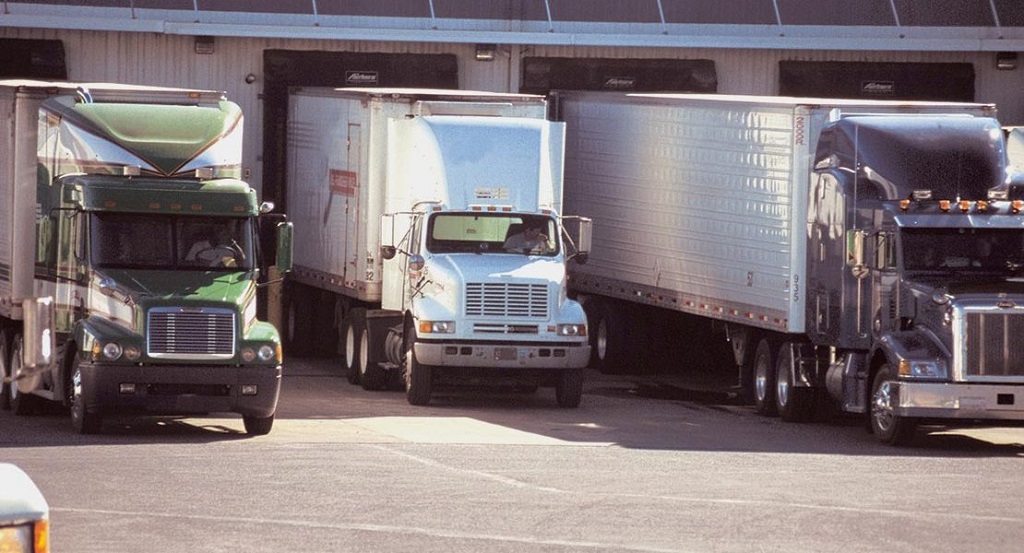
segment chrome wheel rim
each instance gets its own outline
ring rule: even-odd
[[[895,419],[893,403],[893,396],[892,383],[888,381],[883,381],[873,395],[872,406],[872,416],[876,426],[880,431],[885,432],[891,428]]]

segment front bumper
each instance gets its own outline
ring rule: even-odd
[[[170,415],[202,413],[234,412],[246,416],[267,417],[275,413],[280,393],[282,366],[246,366],[242,367],[209,365],[150,365],[144,366],[83,363],[80,367],[82,376],[82,392],[89,411],[99,413],[140,413]],[[255,393],[250,389],[243,395],[243,387],[255,386]],[[127,392],[122,389],[129,384],[133,385],[133,391]]]
[[[583,368],[588,364],[590,355],[590,346],[585,343],[515,344],[490,344],[475,342],[417,342],[414,347],[417,361],[425,365],[456,367],[465,367],[543,369],[568,369]]]
[[[953,383],[926,383],[901,381],[897,383],[897,412],[898,416],[941,419],[1024,420],[1024,385],[973,384]]]

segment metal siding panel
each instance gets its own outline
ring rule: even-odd
[[[660,23],[661,19],[656,2],[623,2],[619,0],[576,0],[569,2],[550,2],[552,21],[581,21],[601,23],[626,23],[630,22],[651,23]]]
[[[896,8],[900,18],[900,25],[911,27],[917,26],[934,27],[981,27],[994,25],[994,21],[989,0],[930,0],[917,2],[907,0],[900,2],[896,2]]]
[[[994,2],[1001,25],[1005,27],[1024,27],[1024,4],[1018,0],[994,0]]]
[[[851,9],[849,0],[778,0],[780,19],[784,25],[818,25],[825,26],[830,25],[853,26],[885,26],[896,25],[889,0],[859,0],[855,9]]]
[[[777,21],[772,3],[761,0],[732,0],[726,3],[719,0],[662,0],[666,21],[670,23],[689,24],[730,24],[753,25],[775,25]]]
[[[444,0],[435,2],[435,13],[438,18],[451,19],[521,19],[523,11],[522,2],[515,0],[491,0],[484,2],[477,0]]]

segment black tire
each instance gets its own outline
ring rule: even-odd
[[[273,426],[275,415],[273,414],[267,417],[243,416],[243,423],[247,434],[252,435],[264,435],[269,434]]]
[[[100,433],[102,426],[102,416],[98,413],[94,413],[90,412],[83,391],[83,386],[80,368],[80,362],[76,355],[71,365],[72,384],[71,417],[72,428],[78,433],[83,434],[96,434]]]
[[[892,385],[896,380],[894,370],[887,364],[880,367],[873,380],[870,406],[869,421],[872,432],[880,442],[895,446],[903,446],[908,444],[912,441],[918,425],[917,419],[897,415],[893,404],[894,400]]]
[[[368,325],[362,332],[362,339],[359,345],[359,364],[362,368],[362,374],[359,375],[359,382],[365,390],[382,390],[387,388],[387,372],[378,363],[374,358],[372,345],[375,339],[374,330]]]
[[[761,338],[756,348],[753,364],[753,380],[752,384],[754,409],[757,413],[767,416],[777,415],[775,394],[776,368],[774,349],[771,342],[766,338]]]
[[[350,312],[343,322],[343,329],[341,334],[342,344],[342,364],[344,368],[347,381],[353,385],[360,385],[360,372],[359,359],[361,354],[359,349],[362,333],[362,327],[356,324],[357,319],[353,316],[355,312],[359,311],[365,314],[365,310],[355,309]],[[358,317],[360,324],[365,324],[365,315]]]
[[[10,352],[9,343],[10,345],[9,335],[7,330],[0,330],[0,383],[0,410],[11,410],[11,386],[13,382],[7,382],[11,376],[10,369]]]
[[[565,369],[560,372],[556,388],[556,399],[560,408],[578,408],[581,402],[583,387],[583,371],[580,369]]]
[[[419,364],[416,358],[414,348],[416,341],[416,333],[414,325],[410,319],[405,325],[403,336],[404,348],[404,376],[407,399],[409,404],[417,406],[424,406],[429,404],[432,395],[433,381],[433,367]]]
[[[628,322],[629,317],[616,303],[595,299],[589,302],[592,306],[594,325],[591,341],[591,366],[604,374],[624,374],[629,372],[630,346]]]
[[[387,372],[372,359],[371,350],[374,337],[371,329],[366,321],[366,313],[364,309],[354,309],[353,314],[353,319],[359,332],[355,334],[358,354],[356,357],[360,383],[363,389],[370,391],[375,391],[385,389],[387,385]]]
[[[35,414],[38,404],[39,398],[33,395],[19,392],[17,384],[13,379],[20,371],[23,360],[23,339],[21,334],[15,334],[12,340],[11,347],[9,369],[12,379],[9,389],[10,400],[9,401],[10,409],[18,416],[27,416]]]
[[[781,419],[787,422],[806,422],[810,420],[814,412],[814,388],[798,387],[794,385],[791,367],[793,362],[791,344],[787,342],[782,345],[779,351],[776,369],[776,379],[775,392],[776,410]]]

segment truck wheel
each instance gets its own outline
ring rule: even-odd
[[[243,415],[243,423],[247,434],[254,435],[266,435],[271,431],[274,421],[275,416],[273,414],[267,417],[260,417]]]
[[[814,389],[812,388],[794,386],[792,371],[793,360],[791,344],[787,342],[782,345],[778,358],[776,373],[776,385],[775,389],[776,409],[780,417],[787,422],[808,422],[813,414],[814,404]]]
[[[83,386],[79,360],[77,355],[72,363],[71,371],[72,375],[72,389],[71,418],[72,426],[75,431],[81,434],[98,434],[102,426],[102,416],[97,413],[93,413],[89,412],[83,391]]]
[[[755,353],[753,369],[753,384],[754,408],[757,413],[768,416],[772,416],[776,414],[775,384],[776,380],[776,364],[774,358],[772,344],[765,338],[761,338],[758,343]]]
[[[365,318],[362,332],[359,336],[358,340],[360,376],[360,382],[364,390],[370,391],[381,390],[385,388],[387,384],[387,374],[385,370],[379,366],[377,362],[371,360],[370,351],[373,337],[370,327],[365,324]]]
[[[880,442],[896,446],[907,445],[912,439],[916,431],[918,420],[911,418],[899,416],[896,412],[896,403],[894,384],[896,379],[890,366],[886,364],[880,367],[873,380],[870,416],[870,423],[872,432]]]
[[[29,394],[20,393],[17,383],[12,380],[21,372],[23,360],[23,347],[22,336],[19,334],[15,334],[12,344],[9,369],[12,381],[9,388],[10,396],[10,407],[14,414],[20,416],[26,416],[34,414],[36,410],[38,397]]]
[[[404,368],[404,378],[408,404],[420,406],[429,404],[432,395],[433,375],[432,367],[420,364],[416,359],[414,348],[416,340],[416,331],[411,319],[405,323],[404,336],[405,351]]]
[[[10,369],[9,346],[8,332],[5,329],[0,332],[0,383],[0,410],[11,410],[11,390],[12,382],[7,382],[11,376]]]
[[[365,324],[365,310],[359,308],[352,310],[344,320],[343,339],[343,357],[342,361],[345,369],[347,381],[354,386],[360,384],[361,369],[359,363],[361,353],[359,348]]]
[[[566,408],[576,408],[581,404],[583,385],[583,371],[579,369],[567,369],[560,372],[559,379],[556,385],[556,399],[559,407]]]
[[[594,329],[592,341],[592,366],[604,374],[622,374],[626,372],[628,339],[627,317],[625,313],[610,302],[602,301],[592,301],[594,314]]]

